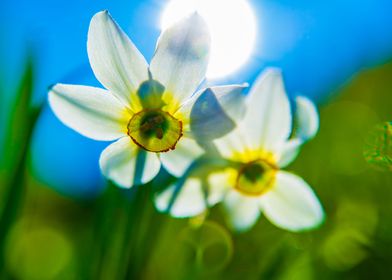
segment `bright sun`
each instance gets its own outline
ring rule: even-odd
[[[256,21],[252,9],[246,0],[171,0],[164,9],[161,20],[161,28],[164,29],[192,12],[196,11],[204,17],[211,31],[212,41],[211,58],[207,73],[207,78],[217,78],[225,76],[232,73],[244,64],[250,56],[254,46],[256,34]]]

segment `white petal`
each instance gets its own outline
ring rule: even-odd
[[[200,179],[190,178],[185,181],[185,183],[181,187],[171,206],[170,210],[170,214],[175,217],[190,217],[195,216],[203,212],[206,208],[206,203]],[[155,199],[155,203],[156,207],[159,211],[164,212],[168,211],[173,198],[173,195],[176,189],[176,185],[172,185],[161,193],[157,195]]]
[[[273,150],[289,137],[292,124],[290,106],[289,101],[284,88],[282,77],[280,71],[273,69],[269,69],[264,72],[257,80],[251,89],[247,101],[247,111],[244,120],[242,124],[244,127],[250,148],[255,149],[262,148],[266,150]]]
[[[295,117],[296,129],[294,138],[291,139],[282,145],[281,148],[276,151],[276,154],[280,154],[278,162],[278,167],[285,167],[293,161],[298,155],[303,144],[315,136],[318,130],[319,126],[319,118],[318,113],[316,107],[313,102],[305,97],[296,97],[296,110]]]
[[[132,107],[132,94],[135,94],[141,83],[148,79],[148,65],[144,58],[121,28],[115,23],[107,11],[103,11],[98,13],[92,18],[89,29],[87,46],[90,63],[95,75],[99,81],[126,105]]]
[[[167,171],[173,175],[179,177],[183,175],[186,170],[196,158],[198,158],[203,152],[202,147],[201,149],[195,140],[183,136],[178,142],[174,150],[171,150],[167,152],[160,154],[162,164]]]
[[[237,126],[233,131],[218,139],[212,140],[215,146],[222,157],[227,159],[242,160],[236,157],[246,155],[247,145],[246,133],[241,126]]]
[[[57,117],[66,125],[87,137],[97,140],[105,140],[109,141],[117,139],[123,136],[127,133],[127,124],[130,118],[126,108],[114,97],[104,90],[97,88],[84,86],[57,84],[50,90],[48,98],[50,106]]]
[[[316,106],[312,101],[305,97],[298,96],[296,99],[296,111],[295,115],[296,129],[296,137],[302,139],[306,141],[312,138],[317,134],[319,127],[319,117]]]
[[[196,13],[191,16],[177,23],[170,27],[161,34],[158,42],[156,51],[152,60],[150,68],[153,78],[162,83],[166,88],[166,94],[163,96],[164,100],[170,100],[170,96],[166,97],[165,95],[174,95],[176,101],[180,103],[193,94],[205,76],[209,58],[210,42],[210,38],[207,26],[201,17]]]
[[[224,201],[224,205],[228,214],[229,222],[233,228],[239,231],[244,231],[249,229],[255,224],[259,217],[260,213],[259,202],[257,198],[253,197],[249,197],[245,196],[234,190],[231,190],[226,196]]]
[[[160,162],[156,154],[143,151],[138,148],[129,137],[124,137],[108,146],[102,153],[100,159],[100,168],[105,177],[113,181],[122,188],[129,188],[135,184],[146,183],[154,178],[160,170]]]
[[[205,141],[221,137],[233,130],[236,126],[236,122],[244,116],[245,110],[245,95],[242,93],[246,85],[230,85],[226,86],[220,86],[208,88],[201,91],[197,94],[179,109],[182,114],[190,116],[190,128],[194,136],[201,141]]]
[[[161,167],[161,163],[159,158],[157,154],[152,152],[148,152],[141,150],[140,149],[138,153],[143,152],[145,157],[143,157],[144,159],[140,161],[140,167],[143,173],[139,172],[143,175],[138,178],[135,178],[135,184],[144,184],[154,179],[159,172]],[[136,174],[138,174],[138,171],[136,171]]]
[[[224,198],[226,194],[233,186],[232,177],[232,173],[230,169],[224,170],[226,171],[212,173],[207,177],[209,189],[208,187],[208,203],[211,207],[212,206],[222,201]]]
[[[323,210],[318,199],[308,184],[301,178],[290,173],[281,171],[277,174],[275,187],[269,192],[261,197],[261,205],[266,217],[275,225],[281,228],[292,231],[300,231],[316,227],[322,222],[324,217]]]
[[[301,146],[303,145],[303,141],[300,139],[296,138],[291,140],[290,140],[283,144],[281,149],[279,149],[279,153],[280,153],[278,160],[277,165],[281,168],[285,167],[295,160],[295,159],[298,155],[300,151]]]

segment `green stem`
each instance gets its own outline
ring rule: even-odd
[[[130,263],[133,269],[135,264],[141,256],[137,250],[140,240],[140,230],[145,226],[146,220],[146,214],[148,211],[145,206],[149,202],[145,199],[149,197],[150,189],[149,185],[138,186],[134,186],[129,190],[123,190],[111,184],[102,199],[97,205],[96,236],[94,241],[96,244],[92,253],[93,257],[93,268],[92,279],[127,279],[128,263]]]
[[[114,228],[116,228],[118,219],[114,219],[112,218],[118,216],[118,207],[121,201],[121,197],[118,188],[109,182],[105,192],[98,200],[95,209],[96,215],[93,236],[94,236],[91,257],[93,261],[92,264],[91,279],[103,279],[103,275],[110,274],[107,270],[111,266],[107,263],[110,261],[108,256],[110,255],[114,240],[112,236]],[[88,263],[84,264],[88,266]]]
[[[120,261],[121,259],[121,267],[118,279],[143,279],[144,275],[144,270],[155,243],[153,242],[156,238],[157,230],[159,226],[160,219],[156,219],[155,212],[151,199],[152,189],[152,183],[146,185],[138,186],[137,192],[131,205],[127,216],[128,220],[124,233],[123,246]]]
[[[119,277],[116,279],[126,279],[127,271],[130,270],[136,273],[135,264],[140,261],[140,255],[137,251],[137,246],[140,241],[140,231],[143,226],[143,222],[146,222],[145,218],[147,210],[146,206],[148,203],[148,194],[150,190],[150,185],[143,185],[141,186],[133,186],[136,188],[134,196],[130,202],[127,208],[126,222],[126,226],[124,232],[122,246],[121,250],[120,255],[121,264],[119,270]],[[137,278],[131,278],[134,279],[139,279]]]

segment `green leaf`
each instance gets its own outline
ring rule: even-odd
[[[2,180],[1,184],[2,188],[0,215],[0,277],[1,279],[5,272],[2,265],[4,264],[3,255],[5,239],[12,225],[18,216],[23,197],[25,181],[25,174],[27,163],[27,158],[30,140],[36,120],[42,107],[36,108],[31,107],[31,102],[33,91],[33,64],[30,58],[26,63],[25,71],[23,75],[9,119],[8,128],[6,132],[5,151],[1,168],[6,176]]]
[[[30,108],[30,104],[33,88],[33,68],[32,61],[30,58],[26,63],[25,69],[18,89],[15,95],[16,97],[12,107],[10,116],[8,118],[8,122],[6,130],[5,153],[3,159],[4,168],[9,171],[15,168],[15,167],[20,160],[24,151],[23,147],[25,146],[26,138],[28,138],[29,132],[29,126],[31,126],[31,120],[30,116],[31,112]]]

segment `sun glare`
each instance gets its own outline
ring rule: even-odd
[[[161,27],[163,31],[167,27],[195,11],[201,14],[209,26],[211,32],[212,40],[211,58],[207,73],[207,78],[219,78],[231,74],[245,63],[251,55],[254,46],[256,33],[256,21],[252,9],[246,0],[171,0],[164,9],[161,20]]]

